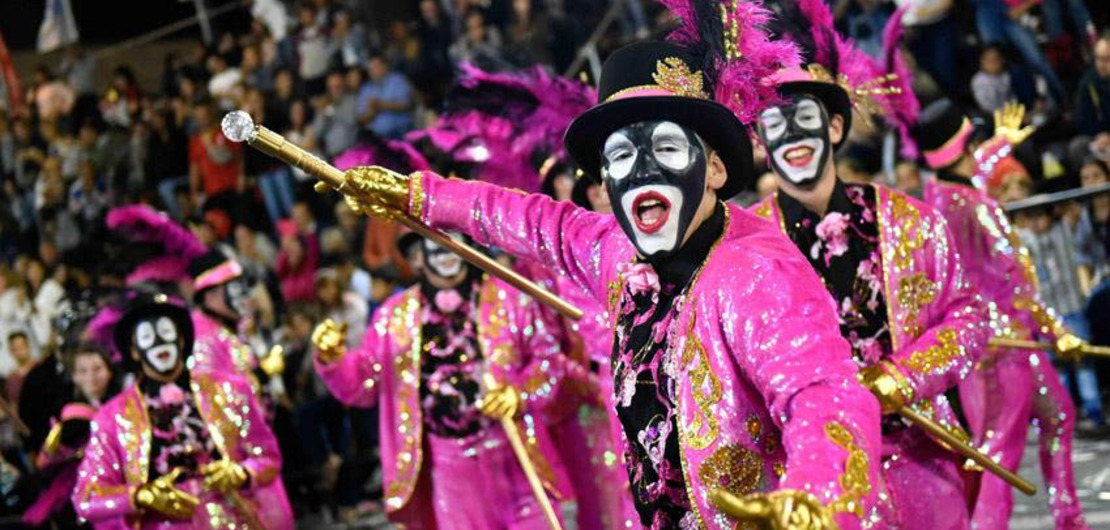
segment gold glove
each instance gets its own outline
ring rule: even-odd
[[[1025,105],[1015,102],[1005,103],[1002,109],[994,111],[995,132],[995,136],[1000,136],[1006,138],[1011,144],[1015,146],[1023,142],[1037,129],[1031,125],[1022,128],[1025,112]]]
[[[838,527],[833,520],[829,511],[817,498],[808,492],[797,490],[780,490],[769,493],[756,493],[739,497],[719,489],[710,489],[709,500],[717,508],[730,517],[739,521],[749,521],[755,523],[763,530],[834,530]]]
[[[1078,361],[1082,356],[1083,350],[1087,343],[1072,333],[1065,333],[1056,340],[1055,345],[1056,352],[1060,359],[1066,361]]]
[[[884,415],[895,413],[912,400],[910,395],[911,389],[905,387],[899,383],[899,379],[890,373],[890,370],[898,370],[893,366],[886,366],[883,362],[863,369],[859,373],[859,381],[878,398]]]
[[[333,320],[329,318],[317,326],[314,330],[311,339],[318,352],[319,357],[325,364],[329,364],[338,360],[344,356],[346,352],[345,344],[346,340],[345,336],[347,327],[346,323],[336,324]]]
[[[510,418],[515,418],[520,409],[521,399],[519,392],[515,388],[510,385],[500,385],[489,389],[483,398],[479,401],[478,406],[481,412],[486,415],[495,419]]]
[[[227,458],[206,465],[201,470],[205,477],[204,481],[206,488],[213,489],[225,494],[231,491],[237,490],[247,483],[249,476],[244,468],[239,464]]]
[[[344,173],[345,183],[337,190],[345,195],[348,205],[357,213],[364,213],[381,217],[392,218],[400,214],[409,214],[410,194],[410,177],[379,166],[365,166],[349,169]],[[330,189],[327,184],[321,182],[316,185],[317,192],[324,192]]]
[[[133,502],[135,507],[144,510],[150,510],[170,518],[186,520],[191,518],[200,501],[192,495],[177,488],[174,484],[183,471],[181,468],[176,468],[169,473],[141,486],[133,493]]]
[[[285,368],[284,349],[279,345],[275,345],[266,356],[261,359],[259,364],[264,373],[271,377],[279,376],[284,373]]]

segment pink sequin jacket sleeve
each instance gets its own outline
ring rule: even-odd
[[[89,521],[98,529],[129,528],[124,518],[136,511],[130,500],[134,488],[129,486],[124,473],[124,463],[130,455],[121,455],[122,448],[116,440],[122,436],[111,417],[123,408],[120,403],[110,402],[99,411],[92,424],[92,433],[79,470],[79,478],[73,494],[74,508],[79,516]]]
[[[381,363],[390,359],[395,349],[389,334],[389,326],[394,307],[401,301],[395,296],[380,306],[365,334],[361,343],[356,349],[350,350],[339,359],[329,363],[322,362],[318,354],[314,356],[314,362],[317,372],[335,398],[348,405],[365,408],[372,407],[378,403],[383,367]]]

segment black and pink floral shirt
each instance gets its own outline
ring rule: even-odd
[[[883,290],[883,265],[881,259],[875,188],[865,184],[847,184],[838,179],[825,214],[822,218],[787,194],[780,192],[777,198],[786,232],[817,272],[837,304],[841,333],[852,345],[857,361],[869,364],[876,362],[891,348],[886,302]]]
[[[670,362],[667,346],[674,335],[673,330],[679,314],[684,310],[679,304],[693,277],[724,228],[724,209],[719,206],[713,215],[695,231],[677,255],[654,264],[634,263],[624,265],[619,269],[627,295],[618,311],[612,362],[616,412],[624,433],[624,449],[634,503],[643,528],[651,530],[677,529],[684,530],[697,528],[683,473],[677,423],[675,362]]]
[[[220,458],[219,452],[209,434],[207,426],[200,414],[191,391],[187,372],[175,382],[162,383],[146,378],[141,379],[139,385],[146,406],[152,432],[150,459],[150,473],[152,478],[168,474],[175,468],[182,468],[184,472],[182,479],[201,476],[200,470],[205,465]]]
[[[438,290],[424,283],[421,290],[426,302],[422,304],[421,315],[422,328],[421,377],[421,405],[425,426],[431,434],[444,438],[464,438],[477,433],[489,425],[490,421],[476,406],[482,393],[481,378],[484,362],[479,346],[475,318],[477,289],[468,281],[457,289]]]

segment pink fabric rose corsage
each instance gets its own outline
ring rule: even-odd
[[[660,290],[660,285],[658,275],[650,265],[642,263],[623,263],[618,266],[618,272],[622,277],[631,293],[634,295],[645,292],[653,294],[653,298],[657,298],[657,295]]]
[[[445,314],[454,312],[462,305],[463,300],[460,294],[455,289],[445,289],[436,293],[434,302],[438,310]]]
[[[816,259],[822,242],[827,248],[825,256],[826,266],[830,262],[832,257],[843,255],[848,249],[847,230],[849,226],[850,216],[837,212],[829,212],[817,225],[816,234],[820,241],[811,249],[811,258]]]
[[[159,391],[159,397],[163,404],[170,405],[179,404],[183,402],[185,397],[184,391],[177,385],[173,383],[167,383],[162,386]]]

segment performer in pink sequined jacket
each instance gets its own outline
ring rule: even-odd
[[[641,523],[646,528],[731,528],[736,524],[718,505],[743,518],[813,516],[811,529],[834,518],[842,529],[859,528],[880,516],[874,511],[879,457],[879,411],[874,397],[856,382],[857,371],[846,343],[837,333],[834,309],[813,271],[789,242],[756,216],[718,201],[732,196],[752,174],[749,132],[730,112],[704,94],[700,62],[679,46],[658,42],[642,42],[619,49],[606,60],[600,81],[601,104],[580,116],[567,132],[567,149],[584,170],[603,175],[616,214],[601,215],[541,196],[525,195],[487,184],[443,179],[428,172],[407,177],[377,167],[348,170],[344,186],[360,209],[376,204],[404,209],[432,226],[463,231],[480,242],[541,263],[578,285],[612,312],[616,334],[612,360],[617,413],[624,428],[629,476]]]
[[[243,343],[238,336],[239,321],[248,313],[249,288],[243,276],[243,271],[239,263],[217,250],[211,250],[189,263],[189,272],[193,276],[196,307],[192,312],[193,323],[196,331],[196,344],[189,368],[194,371],[215,372],[238,375],[251,379],[255,377],[254,370],[258,364],[257,358],[249,346]]]
[[[388,299],[379,309],[359,349],[345,353],[341,330],[330,320],[318,326],[313,338],[318,350],[315,368],[338,400],[361,407],[379,405],[386,508],[390,519],[409,528],[472,529],[478,530],[545,529],[547,523],[497,419],[501,414],[513,414],[526,442],[532,462],[555,505],[569,492],[568,481],[546,427],[545,413],[563,376],[558,341],[541,314],[537,303],[498,280],[488,279],[445,248],[410,234],[401,243],[422,280],[415,286]],[[488,372],[500,383],[496,389],[484,388],[483,375]],[[514,402],[510,409],[499,409],[498,402]]]
[[[968,144],[973,130],[969,121],[952,102],[942,99],[924,110],[914,133],[928,163],[937,171],[936,176],[923,181],[923,199],[946,218],[967,276],[984,299],[990,302],[981,317],[989,323],[993,336],[1030,340],[1045,340],[1057,345],[1062,354],[1081,343],[1068,333],[1039,298],[1036,277],[1029,256],[1002,209],[981,187],[996,162],[1012,149],[1006,134],[1020,134],[1020,122],[992,138],[973,154]],[[960,397],[976,443],[1012,471],[1020,465],[1030,421],[1037,422],[1042,472],[1049,492],[1049,505],[1058,530],[1087,530],[1076,491],[1071,458],[1075,408],[1045,352],[1033,350],[992,348],[985,350],[975,372],[960,385]],[[985,475],[982,482],[972,520],[978,529],[1007,529],[1014,498],[1010,486],[997,477]]]
[[[184,367],[192,349],[193,329],[187,312],[161,295],[137,299],[115,327],[116,345],[134,365],[141,367],[138,380],[98,410],[92,421],[91,433],[72,499],[77,513],[98,529],[155,528],[162,529],[258,527],[269,529],[293,529],[293,518],[280,475],[281,457],[276,441],[246,380],[225,373],[192,373]]]

